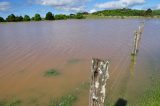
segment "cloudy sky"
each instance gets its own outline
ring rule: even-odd
[[[141,9],[145,9],[149,8],[154,9],[160,9],[160,0],[0,0],[0,16],[4,17],[5,18],[10,14],[12,13],[16,15],[23,15],[27,14],[31,16],[32,16],[36,13],[40,13],[43,17],[45,16],[46,12],[50,11],[54,13],[55,14],[65,14],[74,13],[82,11],[93,12],[100,10],[109,9],[124,8]]]

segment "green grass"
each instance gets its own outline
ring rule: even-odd
[[[59,98],[55,98],[51,100],[49,106],[73,106],[73,105],[76,101],[77,99],[78,101],[78,97],[81,95],[79,94],[83,92],[83,90],[89,90],[89,87],[90,83],[88,82],[82,82],[84,83],[80,84],[80,86],[72,91],[66,95],[63,96]]]
[[[138,106],[159,106],[160,102],[160,85],[159,87],[155,87],[151,89],[146,91],[146,92],[143,96]]]
[[[85,15],[85,18],[88,19],[142,19],[155,18],[160,18],[160,16],[147,17],[141,16],[110,16],[98,15],[88,14],[90,15]]]
[[[5,101],[0,101],[0,106],[5,106]]]
[[[22,101],[18,99],[14,99],[10,101],[0,101],[0,106],[21,106],[19,105],[23,102]]]
[[[152,83],[150,88],[146,88],[148,89],[143,93],[145,94],[140,97],[140,101],[138,101],[138,105],[136,106],[160,106],[159,103],[160,105],[160,84],[159,75],[160,74],[156,73],[150,77],[151,81],[151,83]]]
[[[59,70],[54,69],[51,69],[47,70],[44,74],[44,76],[49,77],[60,75],[61,74],[57,71]]]
[[[74,94],[71,94],[63,96],[61,98],[57,99],[50,100],[52,101],[50,103],[49,106],[73,106],[73,104],[76,100],[77,98]]]

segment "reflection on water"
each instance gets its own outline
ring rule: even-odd
[[[136,63],[137,55],[131,55],[131,59],[129,67],[130,67],[130,70],[131,76],[135,77],[134,76],[134,72]]]
[[[133,34],[142,20],[122,19],[124,20],[118,19],[106,19],[102,20],[71,20],[47,22],[10,23],[0,24],[0,100],[6,99],[10,100],[14,98],[20,98],[24,106],[32,105],[47,106],[51,98],[61,97],[69,92],[73,91],[83,83],[85,82],[89,82],[90,76],[91,57],[106,59],[110,59],[111,63],[109,71],[110,77],[107,87],[107,99],[111,104],[113,106],[119,98],[123,98],[127,101],[127,105],[135,105],[137,98],[143,95],[144,89],[151,85],[149,77],[150,73],[155,73],[154,69],[159,70],[160,55],[160,35],[159,37],[160,29],[160,20],[146,20],[144,31],[141,41],[140,50],[138,54],[138,58],[130,56],[133,39]],[[77,106],[88,106],[88,89],[80,93],[75,104]],[[61,74],[55,77],[44,77],[44,72],[50,69],[57,69]],[[134,77],[130,78],[130,72],[134,73]],[[150,65],[154,63],[154,68]]]

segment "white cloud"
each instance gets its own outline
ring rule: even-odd
[[[91,13],[93,13],[97,11],[96,9],[92,9],[88,12]]]
[[[160,9],[160,5],[159,3],[156,7],[156,9]]]
[[[84,6],[75,7],[65,6],[63,7],[58,7],[56,8],[68,11],[76,11],[77,12],[84,11]]]
[[[75,12],[83,11],[85,8],[85,3],[89,0],[36,0],[36,3],[42,5],[55,7],[54,8],[65,10],[68,11],[77,11]]]
[[[9,9],[10,7],[10,3],[8,2],[0,2],[0,11],[4,11]]]
[[[131,7],[137,5],[144,4],[145,2],[145,0],[119,0],[117,1],[113,1],[107,2],[96,4],[96,7],[106,9],[110,9],[123,8]]]

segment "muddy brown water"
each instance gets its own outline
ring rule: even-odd
[[[157,72],[160,68],[159,64],[160,60],[160,20],[117,19],[104,19],[100,20],[70,20],[60,21],[38,22],[16,23],[12,23],[0,24],[0,100],[6,99],[9,100],[13,98],[17,98],[21,99],[23,105],[33,105],[47,106],[51,98],[55,97],[59,97],[78,88],[80,85],[90,80],[90,74],[91,58],[94,57],[110,60],[110,66],[109,70],[110,78],[107,83],[107,97],[106,101],[108,101],[113,105],[120,98],[125,99],[131,106],[136,104],[137,100],[137,97],[143,95],[145,89],[151,85],[150,75]],[[140,48],[134,64],[136,63],[135,67],[130,67],[132,63],[130,55],[133,41],[133,34],[143,20],[145,23],[144,32],[142,36]],[[74,105],[77,106],[88,106],[88,88],[78,96],[78,99]],[[45,77],[44,74],[45,71],[52,68],[57,69],[61,74],[55,77]]]

